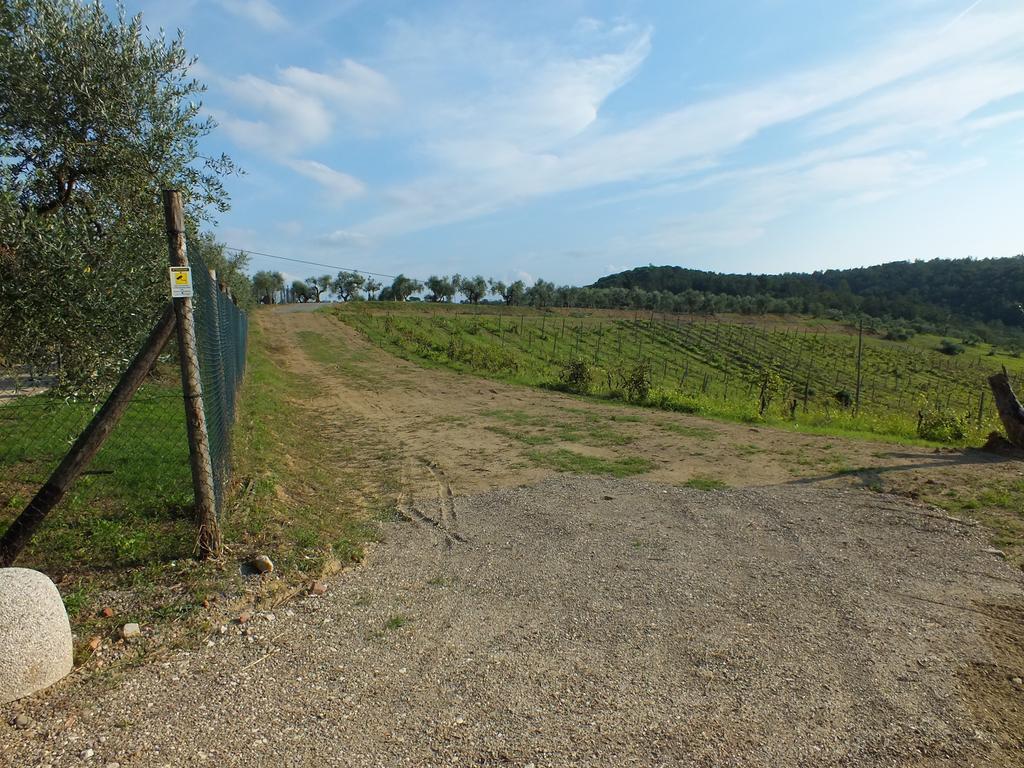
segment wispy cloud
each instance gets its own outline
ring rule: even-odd
[[[369,245],[369,238],[364,234],[348,230],[338,229],[322,235],[316,238],[316,244],[337,249],[351,249],[364,248]]]
[[[315,182],[325,190],[328,202],[335,204],[360,196],[365,190],[365,183],[318,160],[300,158],[338,137],[338,123],[369,125],[395,107],[399,101],[397,92],[385,76],[369,67],[349,59],[328,71],[320,72],[292,65],[279,71],[274,80],[249,74],[233,78],[221,78],[216,81],[228,97],[228,107],[210,111],[228,135],[241,146],[259,151]]]
[[[683,105],[624,127],[601,124],[602,104],[638,71],[651,49],[650,29],[625,26],[613,36],[590,42],[606,50],[581,54],[555,47],[541,48],[530,58],[501,44],[481,44],[479,31],[447,31],[399,29],[398,37],[414,61],[427,57],[432,44],[446,52],[460,34],[475,41],[462,47],[461,57],[481,45],[498,61],[479,65],[485,85],[471,91],[472,101],[427,92],[422,95],[428,114],[415,120],[425,136],[421,143],[435,171],[389,190],[389,210],[363,225],[367,232],[389,234],[472,218],[542,196],[605,185],[689,178],[728,164],[732,155],[774,127],[809,120],[804,150],[817,144],[845,149],[821,170],[854,178],[871,163],[891,170],[894,157],[902,157],[902,173],[927,162],[926,154],[902,154],[869,160],[870,153],[921,148],[983,107],[1024,89],[1024,7],[986,13],[979,9],[961,16],[955,25],[936,24],[897,34],[874,48],[752,86]],[[863,173],[863,185],[874,183],[874,174]],[[582,25],[584,36],[594,25]]]
[[[269,0],[219,0],[220,5],[229,12],[254,23],[267,30],[279,30],[288,26],[288,22],[285,18]]]
[[[332,168],[320,162],[311,160],[289,160],[285,163],[296,172],[314,181],[324,189],[328,196],[328,201],[337,205],[361,196],[366,190],[365,183],[350,175]]]

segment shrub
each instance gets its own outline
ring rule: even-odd
[[[593,383],[594,375],[593,367],[584,360],[579,358],[572,358],[563,364],[559,372],[559,385],[566,390],[579,393],[585,393],[589,392]]]
[[[966,417],[951,412],[938,406],[928,406],[919,411],[917,431],[918,436],[924,439],[942,442],[952,442],[962,440],[966,437],[968,426]]]
[[[849,408],[853,402],[853,397],[846,389],[841,389],[833,395],[834,399],[844,408]]]
[[[965,351],[965,347],[961,344],[948,339],[944,339],[937,348],[938,351],[944,354],[953,356],[961,354]]]
[[[620,387],[626,400],[633,402],[642,402],[646,401],[651,390],[652,380],[651,365],[645,361],[634,364],[626,373],[620,373]]]

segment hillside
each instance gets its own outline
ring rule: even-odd
[[[723,274],[671,266],[647,266],[602,277],[593,284],[594,288],[637,288],[650,291],[666,291],[676,294],[692,291],[739,296],[764,296],[781,299],[801,299],[807,312],[835,309],[845,312],[862,311],[873,316],[942,322],[954,317],[1019,328],[1024,326],[1024,314],[1019,307],[1024,298],[1024,254],[1008,258],[905,261],[852,269],[766,275]]]

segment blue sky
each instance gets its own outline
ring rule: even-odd
[[[220,219],[219,237],[232,246],[393,274],[465,273],[581,284],[613,271],[654,262],[733,272],[802,271],[916,258],[1012,255],[1024,251],[1024,7],[1022,0],[896,0],[845,2],[754,0],[668,2],[553,0],[533,3],[235,0],[128,3],[152,27],[181,28],[208,90],[204,105],[220,124],[205,150],[230,154],[249,173],[229,181],[233,209]],[[253,267],[279,269],[290,279],[326,271],[255,257]]]

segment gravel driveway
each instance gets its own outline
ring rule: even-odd
[[[797,486],[706,492],[632,481],[560,476],[536,486],[409,504],[362,567],[338,576],[324,597],[308,597],[213,636],[209,646],[131,671],[117,685],[100,693],[82,686],[56,690],[23,706],[35,721],[29,729],[2,728],[3,765],[242,766],[514,765],[519,766],[1002,766],[1021,762],[1019,736],[1000,732],[1002,721],[988,710],[993,696],[1021,697],[1013,685],[1006,648],[993,641],[1022,603],[1022,575],[988,552],[978,530],[943,518],[937,511],[883,495]]]

